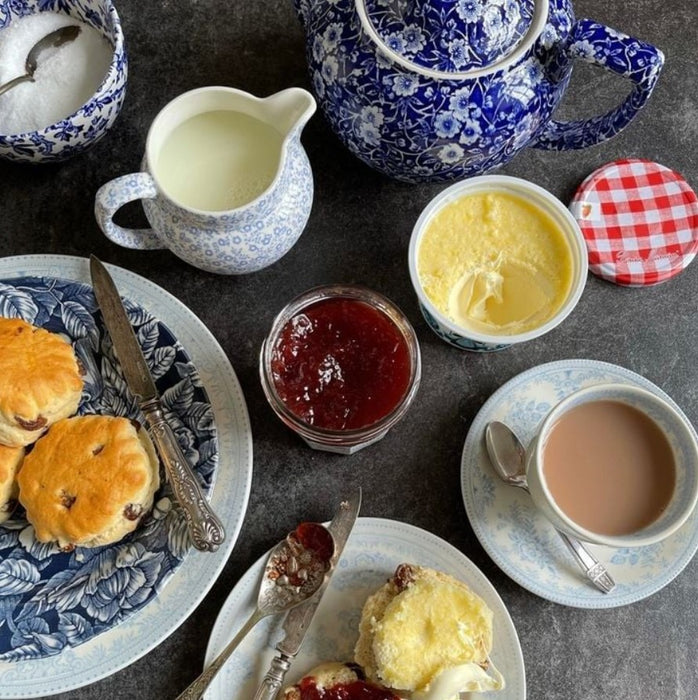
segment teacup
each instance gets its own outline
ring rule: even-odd
[[[585,541],[617,548],[644,546],[656,543],[675,533],[691,515],[698,500],[698,446],[695,432],[685,415],[671,401],[638,386],[621,384],[598,384],[576,391],[557,404],[545,417],[527,451],[526,470],[529,489],[536,505],[557,528]]]
[[[95,213],[98,224],[108,238],[121,246],[138,249],[168,249],[185,261],[203,270],[223,274],[242,274],[259,270],[277,261],[293,246],[306,225],[313,199],[313,179],[309,161],[300,141],[302,128],[317,108],[313,97],[302,88],[290,88],[263,99],[231,87],[209,86],[189,91],[175,98],[160,111],[149,128],[141,172],[122,176],[103,185],[96,194]],[[128,202],[140,199],[151,228],[139,230],[120,227],[112,219],[118,209]]]

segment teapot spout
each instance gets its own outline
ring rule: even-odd
[[[315,100],[309,92],[301,88],[294,87],[283,90],[270,96],[264,100],[268,121],[283,135],[287,136],[294,131],[300,132],[317,108]]]

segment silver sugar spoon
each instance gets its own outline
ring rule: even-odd
[[[273,548],[267,560],[259,587],[256,606],[251,616],[234,637],[201,675],[180,694],[176,700],[198,700],[204,693],[211,682],[249,631],[264,617],[285,612],[310,598],[321,586],[327,574],[333,567],[332,559],[335,547],[333,535],[325,526],[317,523],[303,523]]]
[[[64,44],[75,40],[81,31],[81,27],[77,25],[68,25],[53,31],[43,37],[30,49],[25,62],[25,74],[17,77],[0,86],[0,96],[17,85],[27,81],[34,81],[34,74],[38,66],[38,62],[40,54],[50,47],[58,47]]]
[[[499,478],[509,485],[522,488],[528,492],[528,488],[525,471],[525,450],[518,438],[508,426],[498,421],[492,421],[487,424],[485,431],[485,439],[487,451],[494,470]],[[589,580],[599,589],[605,593],[609,593],[615,587],[615,583],[605,568],[585,546],[577,539],[568,535],[560,530],[556,530]]]

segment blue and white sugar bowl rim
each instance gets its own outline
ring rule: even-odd
[[[128,72],[128,63],[124,37],[120,19],[112,0],[75,0],[67,6],[67,15],[93,27],[108,40],[113,49],[110,65],[100,85],[90,99],[74,113],[57,122],[39,130],[13,134],[0,134],[0,157],[11,161],[37,163],[62,161],[81,153],[94,145],[110,130],[120,112],[124,102]],[[30,0],[14,5],[0,6],[0,28],[8,26],[13,20],[31,13],[43,11],[47,4],[41,0]]]

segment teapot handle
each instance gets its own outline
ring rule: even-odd
[[[622,104],[603,115],[582,120],[568,121],[551,120],[530,146],[543,149],[560,150],[585,148],[611,138],[629,124],[650,97],[664,62],[664,56],[660,49],[588,19],[581,19],[573,26],[570,41],[564,50],[566,56],[600,66],[631,80],[634,86]]]

